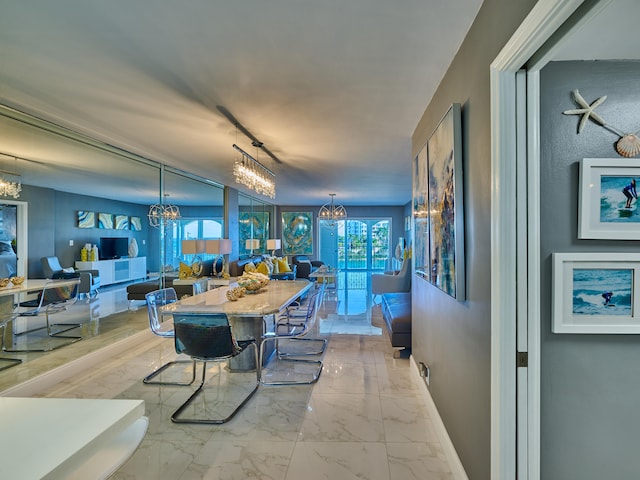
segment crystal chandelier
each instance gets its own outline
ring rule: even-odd
[[[22,188],[18,173],[0,170],[0,196],[9,196],[15,199],[19,198]],[[13,157],[14,159],[14,163],[17,167],[17,157]],[[2,155],[9,156],[9,155],[2,153]]]
[[[242,154],[241,159],[235,161],[233,170],[236,183],[242,184],[259,194],[265,195],[270,198],[275,198],[275,174],[234,143],[233,148]]]
[[[19,198],[22,189],[20,181],[12,181],[4,177],[6,175],[18,176],[16,174],[0,170],[0,196],[10,196],[15,199]]]
[[[171,204],[161,203],[163,204],[155,204],[150,206],[148,215],[149,223],[152,227],[158,228],[164,224],[165,225],[172,224],[181,218],[179,207]]]
[[[324,224],[331,226],[334,226],[338,220],[343,220],[347,218],[347,214],[346,210],[342,205],[338,205],[334,204],[334,198],[336,194],[329,194],[331,198],[330,203],[323,205],[320,209],[318,215],[319,219],[329,222]]]

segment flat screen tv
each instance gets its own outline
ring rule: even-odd
[[[128,256],[128,238],[124,237],[100,237],[99,255],[100,259],[117,259]]]

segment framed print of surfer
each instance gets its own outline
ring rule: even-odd
[[[640,334],[640,253],[553,253],[552,258],[553,269],[552,304],[552,333],[604,334]]]
[[[583,239],[640,240],[640,208],[638,208],[638,191],[640,180],[640,159],[626,158],[584,158],[580,164],[579,209],[578,236]]]

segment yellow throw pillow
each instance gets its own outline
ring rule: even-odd
[[[254,272],[256,271],[256,267],[254,263],[252,262],[248,262],[244,267],[244,271],[247,272]]]
[[[266,262],[263,261],[258,264],[256,268],[256,272],[261,273],[265,275],[269,275],[269,270],[267,265]]]
[[[185,279],[191,277],[192,273],[192,269],[190,265],[185,264],[184,262],[180,262],[179,271],[179,278],[181,279]]]
[[[290,272],[292,271],[288,264],[286,260],[278,258],[277,260],[278,264],[278,268],[280,273]]]

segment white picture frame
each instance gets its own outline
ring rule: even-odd
[[[631,206],[627,205],[627,194],[622,191],[637,179],[640,189],[640,158],[586,158],[581,161],[580,168],[578,238],[585,239],[636,240],[640,240],[640,206],[636,198],[632,198]]]
[[[640,253],[553,253],[552,258],[552,332],[558,334],[640,334],[640,309],[638,303],[640,299]]]

